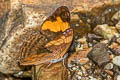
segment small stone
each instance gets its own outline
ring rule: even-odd
[[[94,46],[90,43],[88,43],[88,46],[90,47]]]
[[[105,70],[106,73],[112,76],[113,76],[113,72],[109,70]]]
[[[108,49],[105,44],[101,43],[96,43],[98,44],[95,44],[93,48],[88,54],[88,58],[89,58],[99,65],[100,66],[104,65],[105,64],[110,61],[109,54],[107,51],[108,51]]]
[[[110,41],[107,40],[103,40],[100,42],[106,44]]]
[[[84,37],[77,40],[77,42],[79,42],[83,44],[86,43],[86,38]]]
[[[81,26],[78,24],[74,25],[77,26]]]
[[[120,75],[118,75],[117,78],[117,80],[120,80]]]
[[[87,69],[85,70],[89,70],[91,67],[91,63],[88,63],[83,66]]]
[[[108,57],[110,57],[110,61],[111,60],[116,56],[112,54]]]
[[[76,52],[83,49],[82,45],[79,43],[77,43],[75,49]]]
[[[85,73],[86,75],[86,69],[82,66],[81,65],[81,69],[84,75]]]
[[[77,79],[80,80],[81,80],[81,76],[77,76]]]
[[[113,68],[113,64],[111,63],[107,63],[109,64],[105,65],[104,69],[105,69],[109,70]]]
[[[82,76],[82,72],[80,70],[77,74],[81,76]]]
[[[116,29],[120,32],[120,20],[116,25]]]
[[[108,47],[113,48],[114,48],[118,46],[118,44],[114,42]]]
[[[117,37],[117,41],[116,39],[117,43],[119,43],[120,45],[120,37],[118,39]]]
[[[118,38],[119,34],[116,29],[117,28],[109,26],[106,24],[102,24],[104,25],[97,25],[94,29],[93,31],[97,34],[98,34],[104,37],[104,39],[106,39],[110,40],[115,36],[117,36]]]
[[[71,22],[75,22],[79,21],[80,18],[79,17],[77,14],[72,14],[71,17]]]
[[[89,47],[88,48],[88,43],[84,43],[83,45],[83,49],[88,49]]]
[[[69,69],[70,68],[72,67],[72,64],[69,64],[67,65]]]
[[[120,45],[117,43],[113,42],[109,47],[112,53],[116,55],[120,55]]]
[[[108,75],[107,76],[106,80],[113,80],[112,76]]]
[[[94,41],[92,40],[99,41],[104,38],[102,38],[102,37],[94,34],[88,33],[87,37],[87,41],[92,43]]]
[[[89,76],[90,79],[88,80],[97,80],[97,79],[91,76]]]
[[[120,56],[115,56],[117,57],[114,57],[112,61],[115,65],[120,66]]]
[[[120,74],[119,66],[115,65],[114,66],[112,70],[114,73],[115,74]]]
[[[80,64],[83,65],[87,63],[88,61],[89,63],[89,59],[87,58],[81,58],[80,60]]]
[[[91,23],[91,19],[87,19],[87,22],[90,23]]]
[[[120,10],[114,14],[112,18],[113,22],[115,20],[120,20]]]
[[[77,68],[75,67],[73,67],[72,70],[77,70]]]

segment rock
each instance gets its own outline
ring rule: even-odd
[[[89,63],[89,59],[87,58],[83,58],[81,59],[80,60],[80,64],[83,65],[87,63],[88,61]]]
[[[90,80],[98,80],[92,76],[89,76]]]
[[[83,46],[80,44],[82,43],[76,42],[75,46],[75,50],[76,52],[83,49]]]
[[[78,69],[75,67],[73,67],[72,70],[74,70],[74,71]]]
[[[119,66],[115,65],[114,66],[112,70],[114,72],[114,76],[116,74],[120,74]]]
[[[120,10],[114,14],[112,18],[113,22],[115,20],[118,20],[116,21],[120,20]]]
[[[79,79],[77,80],[81,80],[81,76],[76,77]]]
[[[100,66],[104,65],[105,64],[110,61],[109,55],[107,51],[108,51],[108,49],[105,44],[101,43],[96,43],[98,44],[94,45],[93,49],[88,53],[88,58],[89,58],[99,65]]]
[[[119,43],[120,45],[120,37],[118,39],[117,37],[117,41],[116,39],[117,43]]]
[[[80,43],[82,44],[86,43],[86,38],[84,37],[81,38],[76,41]]]
[[[112,61],[115,65],[120,66],[120,56],[115,56],[117,57],[114,57]]]
[[[97,34],[98,34],[104,37],[104,39],[106,39],[110,40],[115,36],[119,36],[119,34],[116,29],[117,28],[109,26],[106,24],[102,24],[104,25],[98,25],[95,27],[93,31]]]
[[[118,75],[117,78],[117,80],[120,80],[120,75]]]
[[[79,21],[80,18],[79,17],[77,14],[71,14],[71,21],[72,23],[75,22]]]
[[[120,20],[116,25],[116,29],[120,32]]]
[[[81,76],[82,76],[82,71],[78,71],[77,74]]]
[[[110,57],[110,61],[111,60],[116,56],[112,54],[108,57]]]
[[[83,76],[87,76],[87,73],[85,67],[81,66],[82,73],[85,75]]]
[[[99,40],[104,39],[100,36],[95,34],[88,33],[87,38],[88,43],[89,42],[93,42],[94,40],[97,41],[101,41]]]
[[[113,72],[109,70],[105,70],[106,73],[112,76],[113,76]]]
[[[119,56],[120,54],[120,45],[116,43],[112,43],[109,47],[109,50],[115,55]]]
[[[109,41],[107,40],[101,40],[100,42],[104,44],[108,44]]]
[[[113,68],[113,64],[111,63],[107,63],[109,64],[105,65],[104,69],[105,69],[109,70]]]
[[[76,45],[76,51],[80,50],[81,49],[88,49],[88,44],[86,40],[86,37],[82,37],[82,38],[76,40],[76,43],[77,41],[78,45]]]

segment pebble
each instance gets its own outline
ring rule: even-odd
[[[120,20],[116,25],[117,30],[120,32]]]
[[[72,70],[77,70],[77,68],[75,67],[73,67]]]
[[[115,43],[113,43],[109,46],[110,48],[112,53],[116,55],[120,55],[120,45],[119,44],[114,42]]]
[[[87,37],[87,41],[93,43],[93,40],[98,41],[102,40],[103,38],[101,36],[94,34],[88,33]]]
[[[114,57],[112,61],[115,65],[120,66],[120,56],[115,56],[117,57]]]
[[[82,65],[81,67],[82,73],[86,76],[87,75],[86,70]]]
[[[101,43],[108,44],[109,41],[107,40],[102,40]]]
[[[104,69],[105,69],[109,70],[113,68],[113,64],[111,63],[107,63],[109,64],[105,65]]]
[[[80,60],[80,64],[83,65],[87,63],[88,61],[89,63],[89,59],[87,58],[81,58]]]
[[[94,45],[92,50],[88,53],[88,58],[92,60],[96,63],[99,65],[97,66],[101,66],[104,65],[108,62],[110,61],[109,54],[107,51],[108,51],[108,49],[106,45],[102,43],[98,43]]]
[[[112,54],[108,57],[110,57],[110,61],[111,60],[116,56]]]
[[[75,50],[76,52],[83,49],[83,47],[79,42],[76,46]]]
[[[97,80],[97,79],[91,76],[89,76],[90,79],[88,80]]]
[[[113,72],[109,70],[105,70],[106,73],[112,76],[113,76]]]
[[[77,76],[77,79],[80,80],[81,80],[81,76]]]
[[[71,18],[71,22],[75,22],[79,21],[80,18],[79,17],[77,14],[72,14]]]
[[[116,42],[120,44],[120,37],[115,41],[118,41]]]
[[[119,36],[119,34],[116,29],[117,28],[109,26],[106,24],[102,24],[104,25],[97,25],[94,29],[94,31],[95,33],[100,35],[104,37],[104,39],[110,40],[115,36]]]
[[[120,75],[118,75],[117,78],[117,80],[120,80]]]
[[[113,22],[115,20],[120,20],[120,10],[114,14],[112,18]]]
[[[77,74],[81,76],[82,76],[82,72],[80,70]]]
[[[84,44],[85,42],[86,44],[86,38],[84,37],[79,39],[76,41]]]

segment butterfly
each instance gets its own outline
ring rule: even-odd
[[[35,29],[31,29],[25,33],[30,34],[26,36],[29,38],[27,41],[25,41],[21,48],[20,57],[20,65],[24,66],[33,65],[38,65],[46,63],[56,63],[64,59],[68,56],[68,54],[67,52],[72,42],[73,38],[73,30],[70,26],[70,14],[69,10],[66,6],[62,6],[60,7],[59,7],[43,22],[41,26],[37,26],[40,27]]]

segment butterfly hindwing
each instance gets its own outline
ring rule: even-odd
[[[45,53],[35,54],[31,55],[23,60],[21,65],[36,65],[41,64],[47,62],[49,62],[53,59],[58,59],[63,57],[67,51],[70,46],[72,42],[73,36],[73,30],[71,29],[66,30],[62,35],[61,35],[56,39],[53,40],[49,42],[45,45],[46,48],[52,52],[53,53]]]

